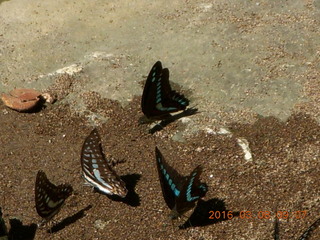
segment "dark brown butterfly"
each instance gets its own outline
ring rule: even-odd
[[[86,182],[98,189],[102,192],[109,195],[117,195],[124,198],[128,192],[125,184],[115,172],[108,163],[102,151],[100,135],[95,128],[85,140],[82,148],[81,157],[81,163],[83,176]]]
[[[168,206],[171,210],[171,218],[174,219],[181,216],[182,214],[191,209],[195,206],[196,201],[205,196],[208,189],[206,184],[200,182],[200,175],[202,171],[201,166],[196,167],[189,176],[185,177],[181,176],[177,171],[167,164],[164,158],[158,148],[156,147],[155,151],[156,153],[156,159],[158,172],[163,195],[165,201]]]
[[[166,68],[163,69],[160,61],[157,61],[152,68],[147,78],[144,88],[142,96],[141,105],[142,111],[148,119],[160,120],[168,117],[171,113],[186,109],[189,104],[189,100],[182,95],[175,91],[171,89],[169,81],[169,70]],[[141,123],[145,123],[145,120],[141,119]]]
[[[57,186],[50,182],[44,172],[40,170],[37,174],[35,185],[35,200],[37,213],[43,218],[44,218],[44,222],[48,222],[50,220],[59,212],[65,201],[72,193],[73,189],[71,185],[67,184],[62,184]]]

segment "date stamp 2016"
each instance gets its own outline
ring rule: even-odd
[[[236,214],[232,211],[209,211],[210,217],[209,215],[209,219],[215,220],[224,219],[231,219],[235,217],[236,216],[240,218],[241,219],[270,219],[274,218],[283,219],[287,219],[291,218],[296,219],[302,219],[306,218],[307,214],[307,210],[289,211],[278,211],[274,212],[268,211],[261,211],[255,212],[246,210],[242,210],[244,211],[241,211]]]

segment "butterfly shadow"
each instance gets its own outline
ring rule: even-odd
[[[107,195],[108,198],[114,201],[119,201],[124,203],[130,206],[135,207],[136,207],[140,205],[140,198],[138,194],[134,190],[137,183],[140,179],[141,178],[141,174],[129,174],[127,175],[121,176],[121,179],[126,183],[126,187],[128,191],[128,192],[125,198],[122,198],[118,196],[114,195]]]
[[[148,133],[153,134],[157,132],[160,131],[166,127],[166,126],[175,121],[179,119],[184,117],[193,115],[199,113],[198,110],[198,108],[189,108],[178,114],[172,115],[168,114],[170,115],[165,119],[161,120],[161,122],[157,124],[148,131],[150,132]]]
[[[37,224],[33,223],[29,225],[23,225],[21,221],[18,219],[14,218],[9,220],[10,222],[10,230],[8,235],[10,240],[33,240],[35,237],[36,230],[37,228]]]
[[[75,222],[80,219],[84,217],[86,211],[92,208],[92,205],[88,205],[88,206],[71,216],[68,217],[64,219],[47,230],[48,233],[54,233],[59,231]]]
[[[218,223],[219,222],[230,220],[233,218],[227,218],[227,213],[231,210],[227,210],[224,201],[217,198],[214,198],[207,201],[200,199],[197,204],[193,212],[186,222],[179,226],[179,229],[186,229],[190,227],[196,227],[205,226]],[[232,210],[232,217],[234,217],[239,216],[240,212],[233,212]],[[217,213],[221,216],[214,216],[214,213]]]

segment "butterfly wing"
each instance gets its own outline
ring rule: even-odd
[[[82,148],[81,157],[81,163],[83,176],[86,181],[91,185],[106,194],[111,195],[115,194],[121,197],[126,197],[127,191],[125,184],[115,172],[108,163],[102,151],[100,135],[95,128],[85,140]]]
[[[166,68],[162,70],[162,65],[160,61],[157,61],[152,68],[147,78],[142,97],[141,103],[142,111],[146,117],[151,118],[161,118],[168,115],[170,113],[175,112],[181,110],[185,110],[189,104],[189,100],[182,95],[172,90],[169,81],[169,70]]]
[[[181,188],[181,184],[185,179],[185,178],[181,176],[178,172],[167,164],[164,158],[158,148],[156,147],[155,151],[156,155],[156,160],[159,177],[160,182],[164,199],[169,208],[172,209],[175,207],[175,200],[180,196]]]
[[[46,175],[43,171],[38,171],[36,179],[35,188],[35,200],[37,213],[43,218],[49,221],[53,216],[57,214],[64,203],[65,199],[69,197],[73,191],[72,187],[68,184],[63,184],[56,186],[49,181]]]
[[[159,110],[170,112],[174,112],[182,110],[185,110],[186,108],[189,104],[189,100],[182,95],[177,92],[172,90],[170,85],[169,78],[169,71],[166,67],[162,70],[161,85],[161,100],[158,99],[156,107]]]
[[[176,199],[176,203],[175,210],[177,213],[181,214],[190,209],[194,206],[196,201],[205,196],[205,195],[208,190],[207,185],[203,183],[200,182],[200,177],[202,170],[202,168],[199,164],[192,172],[187,178],[182,188],[180,196]]]
[[[153,112],[154,110],[155,103],[156,99],[157,83],[161,77],[162,71],[162,65],[160,61],[157,61],[153,66],[148,75],[144,88],[141,101],[141,105],[142,111],[147,117],[152,117],[150,116],[155,115],[157,114]]]
[[[157,61],[152,68],[147,78],[143,92],[142,96],[141,105],[142,111],[147,118],[153,118],[162,116],[168,114],[168,112],[165,112],[156,108],[157,102],[161,101],[161,84],[163,72],[162,65],[160,61]]]
[[[8,239],[6,238],[1,238],[6,236],[8,235],[7,228],[5,224],[5,222],[3,218],[2,217],[2,210],[0,206],[0,239]]]

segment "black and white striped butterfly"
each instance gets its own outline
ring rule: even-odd
[[[99,134],[97,130],[93,129],[89,136],[85,140],[82,148],[81,157],[81,163],[83,176],[86,182],[88,183],[102,192],[109,195],[117,195],[123,198],[127,195],[127,190],[125,184],[115,172],[111,167],[111,166],[106,159],[103,153],[101,145],[101,139]]]
[[[158,148],[156,147],[155,151],[156,153],[156,159],[158,172],[162,190],[163,196],[166,203],[171,210],[171,218],[174,219],[181,216],[182,214],[191,209],[195,206],[196,201],[205,196],[205,195],[208,190],[206,184],[200,182],[200,176],[202,169],[200,165],[195,168],[189,176],[185,177],[181,176],[177,171],[167,164],[164,158]]]
[[[43,218],[45,223],[50,220],[59,212],[65,201],[72,193],[73,189],[71,185],[67,184],[62,184],[57,186],[50,182],[44,172],[40,170],[37,174],[35,185],[35,200],[37,213]]]
[[[167,118],[171,113],[186,109],[189,104],[189,100],[182,95],[177,92],[172,90],[169,81],[169,70],[166,68],[163,69],[160,61],[157,61],[152,68],[147,78],[144,88],[142,96],[141,105],[142,111],[147,118],[155,120],[161,120]],[[143,123],[144,119],[141,119],[141,123]]]

